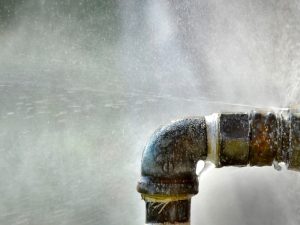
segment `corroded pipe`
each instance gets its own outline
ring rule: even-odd
[[[143,153],[141,177],[136,188],[141,194],[146,203],[146,224],[189,224],[190,220],[190,211],[191,197],[198,193],[198,181],[196,173],[196,165],[199,160],[208,160],[213,162],[217,167],[230,166],[269,166],[275,163],[282,162],[286,163],[288,169],[296,170],[300,170],[300,114],[287,110],[278,112],[225,113],[215,114],[205,117],[189,118],[178,121],[159,129],[153,134],[145,148]]]

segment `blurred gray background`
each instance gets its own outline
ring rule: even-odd
[[[299,102],[300,18],[300,2],[283,0],[258,0],[254,1],[238,0],[145,1],[133,0],[0,0],[0,225],[113,225],[122,224],[139,225],[144,223],[144,203],[135,189],[140,171],[140,163],[143,147],[154,130],[161,125],[182,117],[208,114],[223,111],[248,111],[256,107],[284,107]],[[192,200],[192,224],[229,225],[296,225],[300,224],[300,174],[284,169],[279,172],[270,167],[258,168],[233,168],[211,169],[200,176],[199,194]]]

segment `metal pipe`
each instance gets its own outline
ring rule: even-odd
[[[198,193],[198,179],[196,173],[196,165],[199,160],[208,160],[213,162],[217,167],[230,166],[269,166],[275,163],[282,162],[286,163],[288,169],[296,170],[300,170],[300,114],[289,110],[277,112],[227,113],[215,114],[205,117],[189,118],[177,121],[159,129],[154,132],[144,150],[142,160],[141,177],[136,188],[141,194],[146,203],[146,224],[190,224],[190,213],[191,197]]]

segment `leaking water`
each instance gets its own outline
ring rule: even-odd
[[[1,0],[0,5],[0,176],[0,224],[41,225],[144,224],[144,204],[134,189],[140,172],[140,161],[143,147],[151,133],[162,124],[187,116],[207,115],[222,111],[246,111],[258,107],[268,107],[281,108],[299,102],[299,71],[300,9],[298,1],[213,1],[204,0],[198,1],[154,1],[38,0]],[[207,176],[201,176],[199,194],[192,200],[192,224],[299,224],[299,187],[300,174],[284,170],[279,173],[272,168],[247,168],[226,168],[211,170]]]

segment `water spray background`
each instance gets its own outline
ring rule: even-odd
[[[134,189],[139,175],[142,149],[151,133],[160,125],[185,116],[204,115],[221,111],[246,111],[259,106],[282,107],[299,102],[299,75],[300,5],[298,1],[207,1],[154,1],[38,0],[0,0],[0,171],[0,224],[60,225],[125,224],[144,224],[144,204]],[[284,170],[280,173],[271,168],[224,168],[203,174],[200,179],[200,193],[193,199],[192,224],[300,224],[299,173]]]

